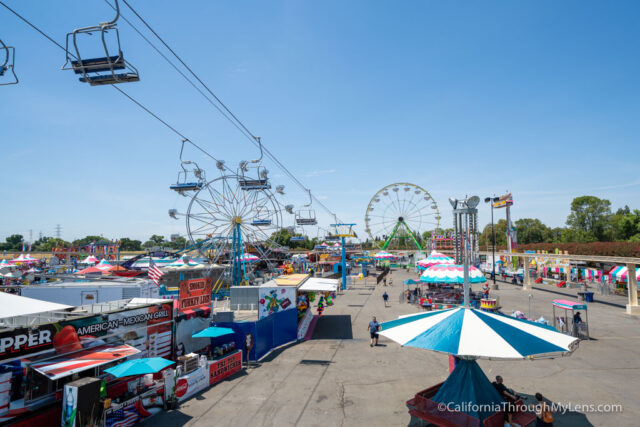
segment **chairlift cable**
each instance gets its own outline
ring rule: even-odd
[[[217,162],[218,160],[204,149],[185,136],[175,128],[119,87],[112,85],[111,86],[134,103],[177,135],[186,140],[201,152]],[[125,0],[124,2],[147,26],[196,78],[221,104],[239,123],[250,135],[241,132],[255,144],[259,144],[254,139],[250,138],[251,133],[228,109],[191,70],[166,44],[131,7]],[[33,29],[39,33],[53,44],[62,50],[68,53],[67,49],[23,16],[0,0],[0,4]],[[309,190],[263,145],[264,150],[271,159],[296,183],[304,190]],[[330,214],[336,216],[316,197],[312,195],[317,204]],[[190,83],[205,97],[207,96],[191,82]],[[227,165],[222,166],[231,172],[233,172]],[[121,15],[121,17],[133,27],[133,25]],[[172,64],[177,71],[184,76],[184,74]],[[154,49],[164,57],[158,49],[154,47]],[[223,114],[229,121],[233,122],[229,117]],[[145,40],[146,38],[136,30]],[[74,54],[70,54],[76,59]],[[221,113],[220,109],[216,106]]]
[[[206,90],[220,105],[228,114],[224,114],[218,106],[214,105],[219,112],[239,130],[246,137],[256,146],[261,145],[257,142],[257,138],[246,126],[197,75],[182,59],[126,0],[121,0],[136,16],[173,55]],[[311,191],[291,172],[282,164],[276,156],[272,153],[262,143],[262,148],[269,158],[277,164],[289,177],[293,181],[305,191]],[[317,197],[312,195],[313,200],[326,211],[331,215],[335,215],[332,211],[325,206]],[[210,103],[214,104],[209,98],[205,96]],[[128,20],[127,22],[134,27]],[[108,0],[104,0],[109,4]],[[204,96],[200,90],[198,91]],[[175,68],[175,65],[171,65]]]
[[[217,162],[218,160],[213,156],[179,131],[144,105],[130,95],[122,89],[114,85],[110,85],[115,89],[138,106],[173,132],[188,142],[204,154]],[[66,52],[68,51],[59,43],[24,17],[0,0],[0,4],[47,39],[62,50]],[[224,167],[231,172],[235,172],[225,165]],[[71,54],[70,55],[75,58],[75,55]]]

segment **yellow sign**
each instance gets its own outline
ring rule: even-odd
[[[298,286],[308,278],[309,274],[293,274],[287,275],[279,276],[275,278],[277,285],[284,286]]]
[[[497,201],[493,203],[493,207],[496,208],[501,208],[514,205],[513,204],[513,200],[512,195],[510,192],[509,194],[501,196]]]

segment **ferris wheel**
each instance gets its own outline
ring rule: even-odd
[[[368,205],[365,215],[365,230],[373,242],[380,242],[381,249],[405,249],[409,247],[415,247],[419,250],[423,250],[420,240],[420,233],[439,228],[440,215],[437,203],[428,191],[419,186],[409,183],[394,183],[381,189],[373,196]]]
[[[169,215],[177,220],[180,215],[185,218],[188,237],[193,248],[213,262],[226,267],[223,277],[224,281],[231,285],[247,284],[251,281],[254,271],[259,268],[275,272],[274,251],[280,249],[276,242],[282,227],[282,216],[280,207],[267,176],[268,172],[260,166],[252,167],[249,162],[241,163],[240,173],[230,173],[223,161],[216,162],[219,176],[207,181],[204,171],[194,162],[183,160],[176,184],[171,185],[171,189],[190,199],[186,213],[181,213],[174,209],[169,210]],[[284,186],[278,185],[274,191],[278,194],[284,194]]]

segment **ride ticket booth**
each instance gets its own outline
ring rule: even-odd
[[[589,339],[588,314],[587,305],[582,303],[565,300],[553,300],[553,311],[554,327],[563,333],[571,335],[581,339]],[[581,313],[582,311],[584,314],[584,318],[579,314],[576,317],[576,313]],[[555,313],[557,309],[559,313]]]

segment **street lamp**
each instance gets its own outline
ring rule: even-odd
[[[491,209],[491,216],[492,238],[493,242],[492,249],[492,270],[493,284],[496,285],[495,262],[496,264],[495,255],[496,237],[495,233],[494,222],[493,207],[493,203],[498,201],[500,197],[487,197],[484,199],[485,203],[490,203]]]

